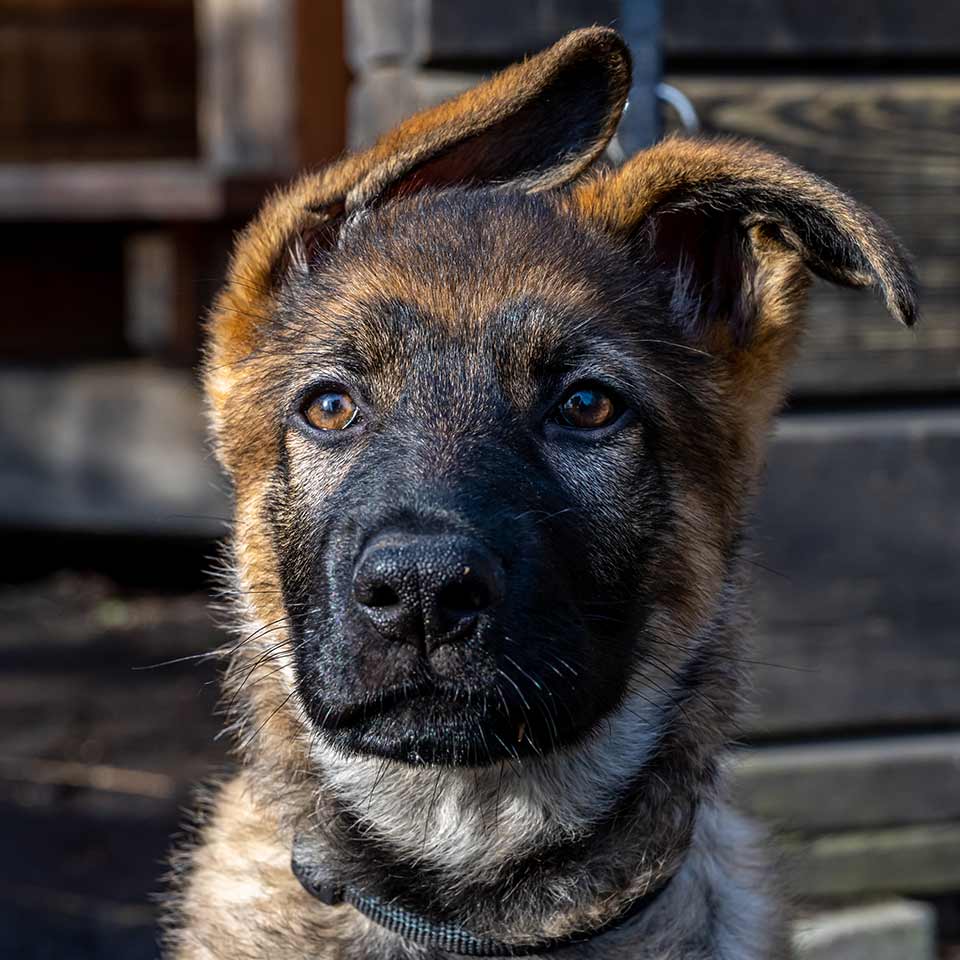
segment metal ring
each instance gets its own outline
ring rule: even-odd
[[[692,102],[683,92],[673,85],[661,82],[656,85],[655,92],[658,99],[673,108],[679,119],[686,133],[697,133],[700,129],[700,123],[698,115]]]

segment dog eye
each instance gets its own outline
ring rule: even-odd
[[[355,420],[359,410],[350,395],[344,392],[328,391],[313,397],[304,410],[304,417],[310,425],[317,429],[327,431],[347,429]]]
[[[555,419],[560,424],[578,429],[596,429],[612,423],[619,415],[618,403],[610,394],[595,386],[582,385],[575,388],[569,392],[556,408]]]

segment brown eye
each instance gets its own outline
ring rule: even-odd
[[[353,399],[345,392],[330,391],[319,394],[310,401],[304,412],[305,419],[316,429],[328,431],[335,430],[342,430],[350,426],[356,418],[358,411]]]
[[[617,405],[612,397],[599,388],[585,386],[576,388],[566,396],[557,409],[557,421],[561,424],[579,429],[597,429],[614,421],[618,414]]]

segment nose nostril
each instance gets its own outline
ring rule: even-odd
[[[388,584],[382,583],[370,586],[366,591],[363,591],[363,596],[359,598],[364,606],[372,608],[387,608],[397,606],[400,602],[400,597],[396,590]]]
[[[449,614],[464,616],[475,614],[486,608],[490,603],[490,593],[486,586],[480,581],[468,581],[449,584],[442,588],[437,597],[438,606]]]

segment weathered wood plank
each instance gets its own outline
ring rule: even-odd
[[[770,452],[768,480],[758,504],[754,543],[758,565],[755,571],[756,659],[780,666],[755,667],[757,714],[748,726],[752,735],[772,735],[853,728],[888,728],[900,724],[956,724],[960,719],[960,659],[957,655],[957,625],[960,621],[960,492],[954,480],[960,461],[960,415],[952,409],[923,412],[794,415],[781,418]]]
[[[954,56],[960,53],[960,6],[935,0],[854,0],[840,5],[827,0],[769,2],[765,0],[727,0],[723,3],[705,4],[697,0],[672,0],[665,4],[664,46],[667,57],[761,57],[770,59],[799,57],[923,57]]]
[[[937,957],[936,912],[932,905],[922,902],[893,899],[869,904],[817,912],[794,921],[793,946],[795,960],[933,960]]]
[[[803,57],[946,57],[960,53],[960,12],[954,4],[920,0],[906,4],[897,0],[856,0],[840,8],[824,0],[808,3],[741,0],[705,6],[697,0],[664,3],[663,48],[667,58],[726,57],[798,58]],[[549,44],[565,31],[593,23],[621,25],[620,3],[609,0],[538,0],[525,5],[523,17],[509,0],[494,0],[481,5],[452,3],[448,0],[348,0],[348,54],[355,69],[374,63],[505,62]],[[828,19],[830,30],[822,29]]]
[[[231,215],[249,215],[256,207],[268,189],[276,182],[275,178],[254,176],[238,178],[222,176],[193,162],[143,162],[133,163],[92,163],[0,164],[0,221],[171,221],[215,221]]]
[[[489,0],[483,4],[453,3],[448,0],[347,0],[347,47],[350,64],[358,70],[377,64],[422,64],[479,61],[486,63],[506,63],[547,46],[569,31],[582,26],[618,23],[621,4],[615,0],[531,0],[520,7],[508,0]]]
[[[734,759],[733,778],[735,794],[743,808],[782,829],[810,833],[953,821],[960,821],[960,733],[945,733],[856,740],[832,740],[816,744],[760,747],[745,750]]]
[[[918,895],[950,892],[960,888],[960,823],[896,828],[884,830],[830,834],[812,839],[782,841],[788,867],[788,877],[792,888],[801,896],[812,898],[839,897],[902,893]]]
[[[295,129],[296,124],[294,34],[296,0],[197,0],[197,26],[200,63],[199,88],[199,119],[203,159],[219,170],[282,172],[291,168],[296,158]]]
[[[960,234],[955,227],[960,217],[960,82],[953,77],[749,77],[673,75],[668,78],[691,98],[708,133],[738,134],[758,140],[834,182],[890,221],[916,259],[922,286],[922,325],[910,333],[893,326],[872,296],[819,285],[813,296],[811,329],[793,381],[799,394],[840,394],[943,389],[960,387],[960,330],[956,307],[960,293]]]
[[[57,3],[5,0],[0,6],[0,161],[107,160],[196,156],[196,49],[191,0],[140,1],[136,0],[75,0]]]
[[[188,374],[135,363],[119,363],[55,370],[4,368],[0,383],[0,520],[9,525],[28,527],[35,525],[65,529],[209,534],[224,526],[215,518],[227,516],[223,482],[205,450],[205,429],[198,392]]]

